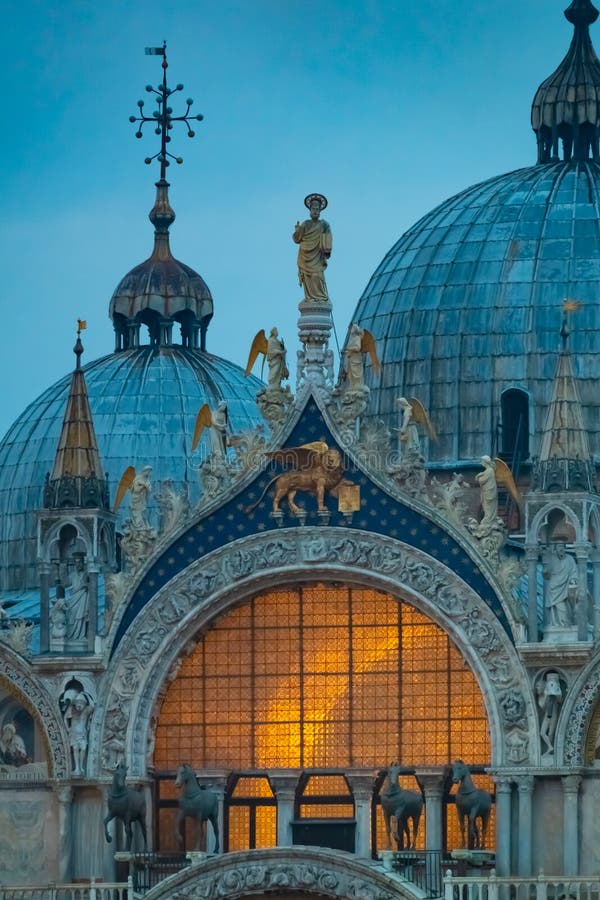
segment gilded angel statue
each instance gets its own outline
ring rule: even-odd
[[[152,490],[150,476],[153,468],[147,464],[138,474],[133,466],[129,466],[122,475],[118,486],[113,511],[117,512],[127,492],[131,491],[130,510],[130,519],[132,527],[138,529],[146,529],[150,528],[146,515],[146,509]]]
[[[503,485],[520,508],[522,502],[522,498],[509,467],[504,461],[499,458],[492,459],[487,454],[481,457],[482,470],[476,477],[480,490],[480,500],[483,513],[483,517],[473,530],[474,535],[480,537],[487,535],[496,525],[498,517],[498,486]]]
[[[286,352],[284,342],[278,337],[278,331],[275,327],[270,330],[269,338],[266,337],[265,329],[261,329],[255,336],[250,349],[247,366],[244,375],[249,375],[259,355],[263,355],[261,373],[261,378],[265,360],[268,366],[268,390],[281,390],[281,383],[289,377],[289,373],[286,360]]]
[[[344,353],[344,368],[340,378],[345,379],[347,391],[361,391],[364,387],[364,367],[363,356],[368,353],[373,367],[376,372],[380,371],[381,365],[377,352],[375,339],[371,332],[366,329],[362,329],[357,323],[353,323],[350,328],[349,335]]]
[[[401,421],[398,435],[401,454],[408,456],[421,454],[421,450],[419,434],[420,425],[431,441],[437,441],[437,434],[435,428],[423,404],[416,398],[399,397],[396,402],[396,406],[401,414]]]
[[[207,427],[210,431],[210,439],[211,455],[218,458],[224,459],[226,455],[227,439],[228,413],[226,401],[220,401],[216,409],[212,410],[206,402],[199,411],[196,418],[192,443],[192,453],[196,448],[204,432]]]

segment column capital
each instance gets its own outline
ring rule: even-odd
[[[563,788],[563,793],[568,794],[578,794],[582,779],[581,775],[575,774],[570,774],[561,777]]]
[[[426,767],[419,767],[415,769],[415,775],[419,784],[422,788],[425,794],[426,798],[441,798],[443,794],[445,784],[447,777],[447,767],[443,766],[430,766]]]
[[[349,769],[344,772],[345,777],[352,792],[355,799],[360,800],[369,800],[373,798],[375,783],[375,775],[374,771],[359,769]]]
[[[533,561],[537,562],[540,555],[540,551],[538,545],[531,545],[526,547],[525,552],[525,556],[527,561]]]
[[[74,793],[72,785],[58,784],[54,786],[54,791],[56,796],[59,803],[64,804],[69,804],[72,802]]]
[[[273,792],[278,800],[294,800],[302,769],[271,769],[267,771],[269,783]]]
[[[530,794],[533,792],[534,784],[534,777],[531,775],[519,775],[514,778],[519,794]]]
[[[510,794],[514,780],[514,776],[500,773],[490,773],[496,787],[496,794]]]

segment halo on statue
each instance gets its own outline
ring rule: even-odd
[[[314,193],[307,195],[304,199],[304,205],[309,209],[313,201],[319,202],[320,206],[320,210],[322,211],[326,208],[328,204],[328,200],[325,196],[318,193]]]

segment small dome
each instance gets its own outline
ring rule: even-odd
[[[192,504],[199,496],[198,467],[209,451],[207,434],[192,456],[191,445],[196,415],[205,402],[213,409],[221,400],[227,401],[231,432],[247,431],[263,423],[255,402],[255,395],[262,385],[255,377],[245,378],[241,369],[232,363],[209,354],[178,347],[143,347],[113,354],[90,363],[84,369],[90,405],[102,464],[109,479],[112,504],[119,480],[127,466],[151,465],[155,492],[160,481],[171,480],[175,488],[188,487]],[[0,444],[0,566],[2,590],[14,590],[34,587],[39,583],[36,568],[36,512],[41,507],[45,476],[53,467],[71,379],[69,374],[48,389],[24,411],[9,430]],[[126,500],[119,511],[120,520],[127,518],[129,505]]]
[[[371,392],[368,415],[385,420],[389,428],[398,426],[395,400],[401,395],[417,397],[428,409],[440,440],[429,445],[429,459],[446,465],[474,460],[498,446],[503,393],[516,388],[529,404],[529,437],[541,434],[550,398],[560,338],[563,299],[574,298],[582,303],[574,318],[570,346],[581,393],[585,421],[596,457],[600,452],[600,356],[597,349],[600,343],[600,164],[590,161],[530,167],[496,177],[456,194],[420,220],[393,246],[375,271],[352,318],[374,334],[383,366],[381,374],[368,373]],[[539,450],[531,439],[529,451],[534,456]]]
[[[151,346],[173,345],[173,325],[178,324],[181,330],[181,343],[184,347],[205,349],[206,330],[213,314],[213,301],[209,288],[198,273],[172,256],[169,240],[169,227],[175,219],[175,214],[169,203],[167,182],[162,178],[157,184],[156,203],[148,216],[155,227],[154,250],[148,259],[131,270],[119,283],[110,301],[109,314],[113,322],[116,338],[115,350],[130,349],[139,346],[139,332],[142,325],[148,328]]]
[[[538,88],[532,104],[531,122],[538,141],[538,163],[544,163],[559,159],[559,141],[562,141],[564,160],[593,158],[599,160],[600,114],[600,63],[592,45],[588,28],[598,17],[598,11],[589,0],[574,0],[565,12],[565,17],[574,27],[574,35],[567,54],[559,66]]]

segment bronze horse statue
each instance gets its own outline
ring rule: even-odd
[[[463,848],[474,849],[484,849],[486,840],[487,829],[491,811],[492,798],[489,792],[475,787],[468,766],[461,760],[456,760],[452,766],[452,783],[459,785],[456,795],[456,806],[462,841]],[[468,832],[465,836],[465,824],[468,819]],[[477,818],[481,823],[481,830],[477,825]]]
[[[126,836],[126,849],[131,851],[132,841],[132,823],[137,822],[141,831],[144,843],[144,850],[147,846],[146,815],[146,801],[141,789],[127,787],[126,783],[127,767],[123,761],[116,766],[113,777],[111,789],[108,794],[108,813],[104,820],[104,826],[106,841],[110,843],[112,839],[108,831],[107,824],[115,818],[121,820],[124,824]]]
[[[208,819],[211,823],[215,840],[214,852],[219,853],[218,800],[217,794],[205,786],[200,785],[192,768],[186,764],[181,764],[178,769],[175,785],[181,789],[179,801],[179,808],[175,826],[177,839],[179,843],[183,842],[182,828],[185,818],[193,818],[196,822],[196,843],[195,850],[202,850],[202,840],[204,829],[204,824]]]
[[[388,788],[381,796],[381,804],[383,811],[388,843],[387,849],[391,849],[392,830],[391,817],[395,817],[397,821],[397,828],[393,835],[399,849],[414,849],[416,841],[420,819],[423,807],[423,799],[420,792],[402,789],[399,785],[398,779],[401,766],[397,762],[390,764],[387,770]],[[411,835],[410,822],[412,822],[412,840]]]

